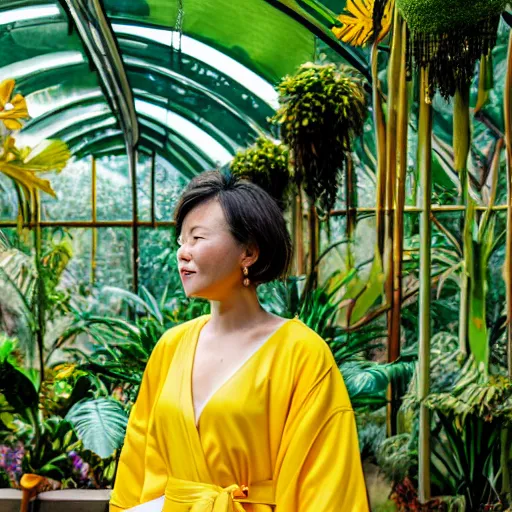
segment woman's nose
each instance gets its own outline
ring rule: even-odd
[[[180,246],[177,251],[177,255],[178,261],[184,260],[187,261],[190,259],[190,255],[186,245],[184,244]]]

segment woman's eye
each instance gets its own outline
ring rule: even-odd
[[[182,246],[184,242],[182,238],[178,238],[177,241],[178,245]],[[194,240],[200,239],[204,239],[204,237],[194,236],[191,238]]]

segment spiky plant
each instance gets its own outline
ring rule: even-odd
[[[290,181],[289,152],[286,146],[275,142],[265,137],[259,137],[253,146],[237,153],[231,162],[230,167],[233,174],[248,179],[261,187],[269,193],[277,202],[282,210],[286,210]]]
[[[278,86],[280,107],[273,119],[280,124],[282,140],[290,146],[295,172],[294,179],[298,186],[302,186],[309,197],[326,216],[335,203],[339,179],[347,164],[347,159],[352,147],[351,140],[362,132],[364,121],[367,115],[366,100],[362,80],[351,67],[332,64],[322,65],[307,63],[301,66],[294,76],[286,76]]]
[[[410,33],[408,52],[409,56],[417,66],[429,67],[429,81],[432,88],[437,89],[446,98],[454,95],[456,90],[464,90],[470,83],[474,74],[475,65],[482,55],[487,55],[496,43],[496,36],[499,19],[507,4],[507,0],[453,0],[448,2],[444,0],[396,0],[396,4],[407,23]]]

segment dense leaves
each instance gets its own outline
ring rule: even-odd
[[[322,65],[308,63],[301,66],[295,76],[286,76],[278,86],[280,106],[274,118],[280,125],[282,139],[290,148],[295,171],[294,178],[298,186],[302,184],[308,196],[326,213],[330,211],[334,205],[341,171],[345,168],[348,155],[352,147],[352,139],[361,133],[366,115],[366,98],[361,78],[357,76],[352,68],[332,64]]]

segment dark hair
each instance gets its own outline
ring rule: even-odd
[[[292,244],[282,212],[275,199],[262,188],[248,180],[237,177],[227,170],[205,171],[192,179],[182,194],[174,213],[174,218],[176,225],[176,235],[180,235],[185,216],[196,206],[213,199],[218,198],[232,235],[243,245],[253,243],[259,247],[259,258],[249,269],[249,279],[256,284],[265,283],[288,275],[293,253]]]

